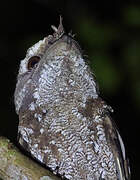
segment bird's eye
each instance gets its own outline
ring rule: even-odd
[[[29,59],[27,67],[29,71],[30,70],[33,69],[38,62],[40,61],[40,57],[38,56],[34,56]]]

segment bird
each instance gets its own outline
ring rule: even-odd
[[[18,141],[25,151],[29,152],[32,157],[48,168],[62,179],[73,180],[130,180],[130,167],[123,142],[117,127],[111,116],[112,109],[99,95],[99,89],[94,75],[85,59],[79,43],[74,39],[74,35],[65,32],[62,22],[61,16],[58,28],[52,26],[54,33],[45,37],[27,50],[26,56],[20,63],[14,95],[14,100],[16,112],[19,116],[18,135]]]

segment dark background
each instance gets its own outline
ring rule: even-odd
[[[49,0],[33,0],[5,1],[7,0],[1,2],[0,7],[0,89],[1,103],[0,112],[1,116],[0,121],[0,134],[9,138],[14,142],[16,142],[18,119],[14,109],[13,97],[16,81],[16,77],[20,60],[25,57],[26,51],[29,47],[47,35],[53,32],[50,26],[53,24],[58,26],[59,22],[59,15],[63,15],[63,22],[66,32],[72,31],[76,34],[76,38],[79,42],[86,55],[88,54],[92,69],[95,74],[99,84],[101,95],[113,108],[115,112],[113,116],[119,128],[125,144],[130,161],[133,180],[139,180],[140,165],[139,148],[140,129],[139,125],[140,99],[140,27],[140,5],[137,0],[120,1],[122,0],[106,1],[97,1],[65,0],[61,1]]]

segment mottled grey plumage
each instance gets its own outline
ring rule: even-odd
[[[30,152],[32,156],[52,170],[55,174],[59,174],[62,178],[66,178],[70,180],[122,180],[126,180],[130,178],[129,169],[126,158],[124,146],[120,136],[109,114],[111,107],[107,105],[98,95],[95,79],[89,67],[84,60],[79,46],[72,36],[73,35],[66,35],[63,28],[62,23],[60,18],[60,24],[58,28],[52,26],[55,32],[54,34],[47,37],[40,41],[28,50],[25,59],[21,61],[15,93],[15,101],[16,111],[19,116],[19,125],[18,129],[19,137],[19,142],[24,149]]]

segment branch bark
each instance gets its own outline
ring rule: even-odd
[[[0,179],[5,180],[46,180],[60,180],[60,178],[56,177],[53,173],[46,169],[42,167],[38,164],[32,160],[21,153],[8,139],[4,137],[0,137]]]

